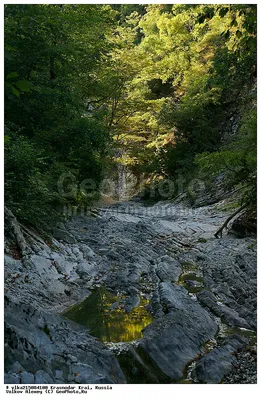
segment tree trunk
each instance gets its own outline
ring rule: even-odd
[[[223,224],[214,235],[217,238],[219,238],[219,234],[222,239],[222,233],[223,229],[227,227],[227,225],[229,222],[231,220],[239,213],[244,209],[246,208],[248,204],[245,204],[243,205],[231,215],[229,216]]]
[[[21,252],[22,256],[24,256],[32,252],[30,248],[27,244],[21,229],[19,223],[14,215],[11,210],[10,210],[5,206],[4,210],[6,219],[15,237],[18,246]]]

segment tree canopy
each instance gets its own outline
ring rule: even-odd
[[[256,6],[251,4],[239,5],[171,5],[167,4],[133,5],[49,4],[5,5],[5,167],[6,203],[20,219],[35,225],[49,224],[54,220],[58,207],[66,201],[76,204],[88,202],[99,195],[98,185],[117,163],[125,164],[137,177],[143,174],[149,183],[168,178],[176,180],[181,173],[187,180],[200,175],[210,179],[220,173],[225,174],[229,186],[241,185],[244,193],[251,191],[251,200],[255,200],[256,172],[256,97],[254,89],[256,76]],[[77,182],[90,178],[96,183],[95,187],[74,192],[70,198],[64,198],[57,189],[57,182],[62,174],[73,175]],[[236,121],[236,129],[230,129],[231,121]]]

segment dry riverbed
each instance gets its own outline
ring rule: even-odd
[[[132,201],[98,209],[93,215],[75,217],[54,229],[52,243],[48,245],[40,238],[31,242],[32,254],[21,259],[14,259],[11,247],[5,258],[5,383],[12,383],[243,383],[256,383],[256,237],[240,237],[224,234],[222,239],[215,238],[214,233],[229,214],[222,210],[224,203],[192,209],[168,202],[158,203],[150,207]]]

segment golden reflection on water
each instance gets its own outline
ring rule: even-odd
[[[120,306],[115,305],[115,309],[110,309],[113,304],[122,300],[102,287],[93,291],[92,294],[81,303],[71,307],[63,313],[64,316],[76,322],[89,328],[92,335],[98,337],[101,341],[114,342],[126,342],[141,338],[142,336],[142,329],[153,321],[153,319],[144,306],[149,302],[147,300],[141,299],[140,305],[134,309],[130,313],[126,313]]]

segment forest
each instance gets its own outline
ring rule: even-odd
[[[257,388],[257,336],[257,24],[257,5],[251,4],[9,4],[4,6],[5,53],[5,110],[4,133],[5,162],[4,323],[4,384],[26,387],[25,397],[36,384],[40,393],[86,394],[90,385],[103,389],[120,384],[124,392],[124,384],[153,384],[153,398],[161,398],[167,388],[176,392],[175,384],[198,384],[199,399],[209,398],[209,392],[203,384],[252,384],[246,391]],[[115,399],[123,399],[118,387],[113,395]],[[246,398],[240,385],[237,399]],[[12,386],[6,386],[6,393],[15,393]]]
[[[93,204],[100,196],[99,185],[105,177],[114,177],[118,164],[124,165],[140,181],[142,176],[143,196],[148,197],[152,185],[157,198],[162,197],[158,185],[164,188],[164,182],[173,182],[172,198],[179,194],[179,182],[182,178],[183,192],[193,177],[206,181],[209,188],[213,187],[216,178],[221,176],[224,187],[238,190],[238,207],[256,208],[256,5],[215,5],[125,4],[119,5],[71,4],[5,5],[5,205],[21,222],[40,228],[47,229],[61,219],[62,206],[69,203],[77,207],[82,204]],[[67,196],[60,192],[58,184],[61,176],[65,176]],[[72,180],[77,183],[88,182],[75,190],[69,190]]]

